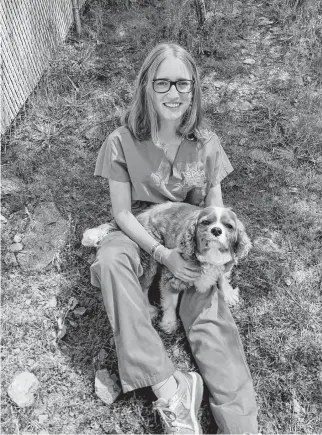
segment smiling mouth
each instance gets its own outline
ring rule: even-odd
[[[163,103],[164,106],[168,108],[177,108],[182,104],[180,103]]]

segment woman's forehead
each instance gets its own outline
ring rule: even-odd
[[[183,61],[173,56],[169,56],[161,62],[156,72],[155,78],[168,78],[174,80],[183,78],[190,79],[192,78],[188,68]]]

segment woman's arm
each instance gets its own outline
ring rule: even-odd
[[[138,221],[132,213],[131,210],[131,186],[130,182],[120,182],[112,180],[109,180],[110,191],[110,195],[114,219],[123,232],[134,241],[143,249],[150,254],[152,248],[157,242],[145,229]]]
[[[145,229],[131,212],[131,186],[130,182],[120,182],[109,179],[110,195],[114,219],[123,232],[149,254],[151,254],[151,249],[157,242]],[[161,261],[176,277],[185,281],[192,281],[200,275],[198,267],[193,264],[185,261],[175,249],[169,249],[161,245],[158,249],[158,255],[160,254]]]
[[[205,199],[205,207],[211,206],[224,207],[223,202],[222,196],[221,185],[219,182],[218,184],[211,188],[210,189]]]

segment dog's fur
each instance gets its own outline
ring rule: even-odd
[[[232,210],[227,208],[213,207],[202,208],[184,203],[178,203],[168,202],[153,206],[136,216],[138,220],[155,239],[169,249],[177,248],[182,257],[186,260],[193,262],[201,267],[201,275],[193,282],[186,283],[176,278],[167,267],[162,267],[160,285],[163,316],[160,326],[166,332],[171,333],[177,328],[177,320],[175,310],[180,292],[194,286],[198,292],[205,292],[213,286],[224,273],[229,277],[232,266],[241,258],[246,256],[252,245],[246,233],[243,225]],[[141,249],[141,262],[144,272],[140,281],[143,290],[147,297],[148,291],[157,272],[158,264],[148,253]],[[85,231],[82,242],[84,246],[99,246],[100,241],[112,230],[118,229],[115,223],[102,225]],[[228,304],[233,305],[238,302],[238,289],[233,289],[228,282],[224,280],[225,284],[222,289],[224,298]],[[156,314],[156,308],[149,305],[152,319]]]

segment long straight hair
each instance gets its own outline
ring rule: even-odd
[[[151,95],[153,91],[152,85],[156,72],[162,61],[171,56],[181,60],[184,63],[192,77],[194,84],[192,91],[192,95],[191,104],[183,116],[177,131],[177,135],[190,139],[197,139],[203,136],[201,127],[202,121],[201,96],[201,91],[200,80],[198,70],[195,62],[191,55],[182,47],[173,43],[163,43],[157,45],[148,55],[144,61],[138,75],[132,101],[123,118],[123,124],[127,126],[137,140],[151,139],[157,146],[159,143],[158,131],[159,129],[157,112],[154,107]]]

